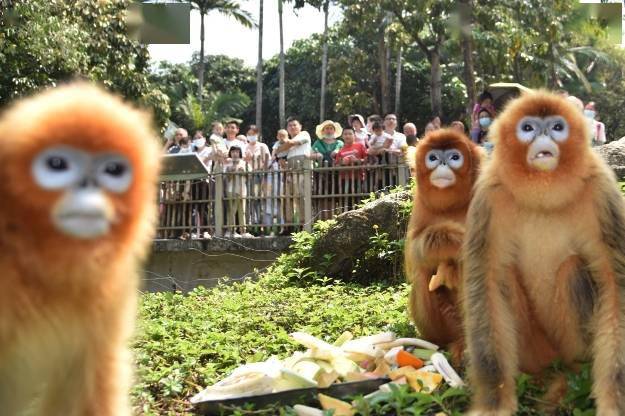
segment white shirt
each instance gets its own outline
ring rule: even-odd
[[[598,146],[602,145],[606,143],[605,126],[603,122],[599,122],[593,119],[589,119],[590,123],[591,143],[592,146]]]
[[[285,157],[288,155],[288,151],[283,151],[285,152],[276,152],[276,157],[279,158]],[[273,145],[272,150],[275,151],[283,144],[279,141],[275,141]]]
[[[311,150],[311,141],[309,133],[305,131],[302,131],[296,136],[291,139],[301,143],[292,147],[288,149],[287,158],[288,159],[299,156],[310,156]]]
[[[374,149],[379,149],[383,147],[387,139],[391,137],[388,133],[384,132],[383,132],[381,136],[378,136],[374,134],[370,137],[369,142],[369,146]]]
[[[406,136],[404,134],[397,131],[394,131],[392,135],[393,139],[393,143],[391,144],[390,149],[397,150],[401,150],[402,146],[407,144],[406,140]]]
[[[369,144],[367,142],[368,134],[364,128],[359,132],[354,132],[356,138],[355,142],[360,143],[361,143],[366,146]]]
[[[253,145],[249,144],[247,146],[247,155],[250,155],[252,159],[249,163],[250,163],[253,169],[259,170],[263,170],[267,168],[268,162],[265,162],[265,156],[269,161],[270,157],[270,153],[268,148],[266,144],[261,142],[257,142]]]

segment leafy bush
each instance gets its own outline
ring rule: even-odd
[[[290,332],[301,330],[332,339],[345,330],[349,330],[358,336],[389,329],[405,335],[413,334],[406,315],[407,286],[385,287],[376,286],[364,287],[340,284],[297,287],[285,285],[283,276],[267,275],[258,282],[245,281],[241,283],[223,284],[211,289],[199,288],[186,295],[178,293],[151,293],[142,296],[139,334],[134,343],[138,381],[133,392],[139,414],[165,414],[170,411],[178,414],[185,410],[187,399],[202,388],[215,382],[242,363],[263,360],[273,355],[283,357],[300,348],[287,336]]]

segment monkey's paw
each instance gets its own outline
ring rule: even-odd
[[[464,228],[460,224],[452,223],[444,223],[428,227],[424,230],[423,241],[424,253],[426,257],[435,258],[442,260],[456,257],[461,247],[464,235]]]

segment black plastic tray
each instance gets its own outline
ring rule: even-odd
[[[275,393],[222,400],[215,400],[200,402],[195,405],[193,410],[195,414],[209,416],[214,415],[218,415],[227,408],[236,407],[240,407],[246,404],[253,404],[257,408],[265,407],[273,404],[288,405],[302,404],[305,405],[317,404],[317,394],[322,393],[337,398],[341,398],[363,394],[367,394],[377,390],[380,385],[390,382],[390,378],[379,378],[370,380],[334,384],[327,388],[308,388],[289,390]]]

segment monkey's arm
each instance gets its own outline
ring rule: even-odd
[[[610,179],[600,183],[598,189],[602,195],[595,197],[600,205],[599,213],[602,237],[608,249],[606,259],[593,273],[597,288],[598,297],[595,310],[595,328],[593,347],[595,354],[593,368],[594,383],[593,390],[597,405],[597,415],[625,415],[625,201],[613,182],[610,174]]]
[[[465,336],[469,361],[469,378],[475,393],[471,412],[467,413],[474,416],[495,415],[501,416],[512,415],[517,407],[515,387],[515,376],[517,372],[518,362],[515,315],[507,299],[511,294],[510,287],[505,284],[506,280],[512,278],[504,266],[498,262],[499,257],[490,237],[493,208],[484,189],[478,187],[467,216],[467,232],[462,256],[464,275],[463,287],[465,326]]]
[[[412,245],[414,258],[420,263],[438,263],[457,258],[459,254],[465,232],[465,228],[461,224],[451,221],[445,221],[425,228],[415,237]]]

